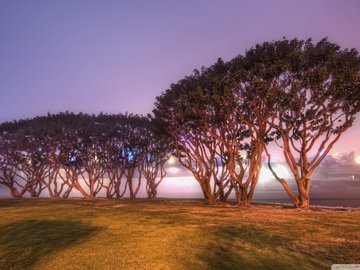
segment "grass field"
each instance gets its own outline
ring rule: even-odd
[[[319,210],[301,211],[270,206],[256,206],[249,208],[221,207],[207,206],[198,201],[171,200],[137,201],[100,201],[92,202],[80,200],[56,201],[39,199],[35,200],[0,200],[0,269],[329,269],[332,263],[360,263],[360,211],[345,211]]]

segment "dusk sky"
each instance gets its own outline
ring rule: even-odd
[[[355,0],[339,1],[326,0],[322,1],[229,1],[201,0],[169,1],[102,1],[82,0],[70,1],[0,0],[0,122],[63,111],[94,113],[104,112],[109,113],[129,112],[146,114],[151,111],[156,97],[172,83],[191,73],[193,69],[211,65],[218,57],[229,60],[259,42],[277,40],[283,37],[304,39],[311,37],[316,41],[326,36],[344,48],[360,48],[359,28],[360,24],[360,1]],[[343,137],[334,150],[345,152],[353,150],[360,154],[360,119],[353,128]]]

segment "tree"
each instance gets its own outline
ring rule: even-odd
[[[14,147],[16,144],[15,140],[12,139],[7,136],[2,136],[0,143],[0,184],[6,186],[9,190],[11,195],[15,198],[20,198],[26,193],[28,189],[33,183],[28,181],[21,173],[21,167],[19,163],[19,159],[15,156],[18,152]],[[6,133],[2,135],[7,135]]]
[[[174,138],[178,156],[182,164],[191,171],[200,184],[206,199],[212,203],[218,198],[226,200],[230,194],[234,190],[239,205],[250,205],[259,178],[262,162],[263,145],[267,143],[270,126],[266,121],[271,115],[271,110],[257,99],[253,99],[253,104],[257,106],[261,111],[262,118],[255,114],[249,103],[249,98],[253,91],[251,72],[247,66],[247,62],[241,56],[227,63],[220,59],[213,65],[200,71],[195,70],[193,75],[186,78],[174,85],[157,99],[156,107],[154,111],[155,117]]]
[[[119,199],[123,197],[126,191],[125,187],[121,192],[122,180],[124,175],[124,171],[121,165],[122,164],[121,157],[121,148],[122,142],[119,138],[115,137],[111,137],[104,145],[104,150],[107,156],[107,157],[103,162],[103,166],[104,166],[108,176],[108,182],[103,184],[106,190],[106,198],[110,199],[115,197]]]
[[[217,96],[221,95],[221,91],[225,86],[221,81],[226,74],[226,68],[221,59],[217,64],[210,68],[203,68],[201,71],[195,70],[193,75],[187,77],[175,84],[158,98],[153,111],[156,123],[164,129],[174,140],[175,153],[182,165],[192,172],[193,175],[200,185],[205,199],[211,204],[216,203],[217,198],[226,199],[229,195],[233,187],[229,178],[229,173],[227,165],[227,160],[223,142],[227,140],[224,131],[221,127],[224,126],[218,113],[219,107],[223,108],[227,105],[221,103],[217,108],[215,104]],[[213,87],[216,82],[218,87]]]
[[[231,185],[229,191],[234,190],[239,205],[250,205],[260,174],[262,163],[263,145],[267,143],[270,126],[262,119],[267,119],[271,117],[270,109],[263,104],[259,99],[255,99],[250,103],[249,97],[252,97],[254,90],[249,83],[249,71],[246,60],[241,57],[237,57],[228,63],[224,63],[221,59],[215,64],[208,69],[208,84],[206,87],[206,92],[208,96],[206,103],[208,108],[207,113],[211,119],[205,127],[208,133],[212,135],[216,140],[218,145],[216,149],[217,153],[223,162],[222,167],[226,167]],[[251,104],[257,106],[260,110],[262,118],[261,118],[251,110]]]
[[[278,181],[282,184],[296,206],[305,208],[309,207],[309,194],[312,174],[344,132],[350,128],[353,123],[356,114],[360,109],[360,61],[358,53],[355,49],[349,50],[343,50],[336,44],[324,39],[315,44],[311,40],[303,41],[295,39],[291,40],[285,40],[274,42],[266,42],[253,48],[247,52],[246,57],[253,59],[254,78],[260,75],[261,81],[269,81],[270,84],[264,96],[256,95],[257,99],[269,99],[268,106],[273,108],[276,117],[267,120],[274,130],[273,134],[283,151],[284,157],[293,175],[298,188],[298,195],[291,190],[285,180],[277,175],[271,164],[271,153],[266,149],[269,167]],[[253,105],[254,111],[259,115],[259,111]]]
[[[162,181],[166,175],[165,164],[173,150],[172,142],[170,137],[160,131],[156,129],[154,122],[150,122],[148,127],[143,134],[144,145],[144,153],[140,167],[141,171],[144,176],[146,180],[146,191],[149,199],[156,198],[157,196],[157,188]]]
[[[122,198],[128,190],[130,198],[135,198],[140,188],[142,175],[141,164],[150,146],[147,143],[149,132],[150,121],[146,117],[130,114],[120,115],[110,115],[100,114],[97,118],[97,125],[102,127],[101,135],[107,139],[102,144],[102,154],[104,158],[101,159],[101,165],[105,168],[109,181],[103,184],[106,190],[106,196],[109,198]],[[125,182],[122,181],[125,177]]]
[[[44,151],[45,144],[40,137],[34,136],[33,130],[36,129],[36,125],[30,125],[30,120],[22,120],[22,121],[10,123],[5,123],[0,126],[2,133],[0,152],[1,157],[2,179],[1,183],[8,187],[12,196],[20,199],[27,191],[31,197],[38,197],[43,189],[44,190],[43,180],[48,177],[49,169],[46,157],[46,151]]]
[[[135,199],[140,188],[141,184],[142,176],[141,165],[143,158],[147,155],[146,150],[146,143],[143,139],[149,124],[149,120],[145,117],[136,115],[129,115],[129,123],[123,127],[122,136],[123,144],[120,155],[122,169],[124,173],[126,180],[125,188],[128,187],[129,191],[129,195],[131,199]],[[134,179],[137,172],[137,180]]]

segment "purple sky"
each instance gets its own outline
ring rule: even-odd
[[[0,122],[67,110],[77,112],[97,113],[101,111],[111,113],[125,112],[146,113],[151,111],[156,97],[172,83],[191,73],[194,68],[211,65],[219,57],[229,60],[259,42],[296,37],[305,39],[311,36],[315,40],[328,36],[330,40],[338,43],[343,47],[354,47],[360,50],[360,37],[359,33],[360,19],[360,1],[354,0],[340,1],[288,1],[253,1],[208,0],[160,1],[102,1],[82,0],[70,1],[0,0]],[[358,120],[356,125],[339,143],[335,150],[360,152],[360,129]]]

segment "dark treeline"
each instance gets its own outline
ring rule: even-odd
[[[135,198],[139,190],[142,179],[146,181],[146,190],[149,198],[155,198],[157,186],[165,176],[164,165],[170,154],[170,146],[165,137],[161,136],[155,132],[148,118],[136,115],[109,115],[105,114],[95,115],[64,113],[6,123],[0,125],[0,147],[1,151],[0,160],[1,171],[0,176],[0,183],[7,187],[13,197],[20,198],[26,193],[32,197],[38,197],[45,188],[51,198],[67,198],[73,189],[79,191],[85,199],[95,199],[100,191],[106,191],[106,198],[122,198],[127,190],[131,198]]]
[[[106,190],[106,198],[122,198],[127,190],[132,198],[136,198],[142,179],[146,180],[148,198],[156,198],[156,188],[165,175],[164,165],[170,154],[175,155],[181,164],[190,171],[198,182],[208,203],[213,204],[220,200],[226,201],[231,194],[235,194],[238,205],[250,206],[264,161],[297,207],[308,208],[310,199],[311,176],[343,133],[351,127],[360,108],[360,57],[355,49],[343,50],[336,44],[324,39],[315,44],[310,40],[284,40],[259,44],[228,62],[219,59],[214,65],[198,70],[171,86],[156,99],[153,114],[148,117],[133,115],[93,115],[65,113],[4,124],[0,125],[0,183],[8,187],[13,197],[21,197],[26,193],[35,198],[46,188],[51,198],[68,197],[72,189],[76,189],[87,199],[94,199],[101,190]],[[297,190],[291,190],[287,180],[278,175],[272,164],[270,144],[279,147],[297,185]]]

